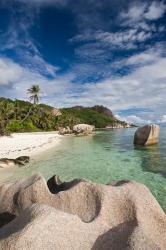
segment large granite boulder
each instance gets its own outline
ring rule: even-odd
[[[139,145],[146,145],[144,146],[150,145],[157,144],[159,140],[159,136],[160,128],[158,125],[153,124],[151,125],[146,125],[142,127],[139,127],[136,131],[134,137],[134,144]]]
[[[95,129],[96,128],[92,125],[84,124],[80,124],[73,126],[73,132],[76,134],[86,134],[84,135],[88,134],[91,134]]]
[[[60,127],[59,130],[59,134],[62,135],[68,134],[72,134],[73,132],[70,128],[69,126],[65,127]]]
[[[112,185],[107,185],[97,184],[83,180],[75,180],[63,183],[55,176],[51,178],[47,183],[41,175],[37,175],[14,183],[4,184],[0,187],[0,249],[5,250],[39,249],[88,250],[92,249],[95,250],[143,250],[165,250],[166,240],[166,216],[158,203],[150,192],[144,185],[131,181],[120,181],[116,182]],[[1,221],[3,214],[7,215]]]

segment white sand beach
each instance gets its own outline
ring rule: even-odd
[[[15,133],[10,136],[6,136],[0,137],[0,158],[16,158],[24,155],[31,156],[39,154],[57,145],[61,140],[62,136],[60,135],[56,132],[34,132],[32,133]]]

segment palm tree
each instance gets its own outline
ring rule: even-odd
[[[34,108],[39,102],[40,86],[36,84],[32,85],[27,91],[28,95],[29,93],[29,98],[32,103],[33,101],[33,104],[30,108],[27,114],[21,122],[23,122],[27,119],[30,114],[32,110],[32,108]]]
[[[39,104],[39,99],[40,89],[39,85],[36,84],[35,86],[35,84],[31,86],[32,87],[27,90],[27,91],[30,96],[29,97],[30,101],[32,101],[35,106],[38,102]]]

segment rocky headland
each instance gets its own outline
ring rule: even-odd
[[[89,124],[98,128],[105,128],[108,126],[116,126],[126,127],[127,124],[125,122],[118,120],[110,109],[101,105],[96,105],[92,107],[75,106],[68,108],[63,108],[59,109],[45,104],[41,104],[33,105],[32,103],[20,100],[13,100],[0,97],[0,136],[9,135],[12,133],[33,132],[58,131],[59,128],[71,130],[74,125],[81,124]],[[67,132],[70,133],[70,131]]]
[[[115,182],[110,185],[97,184],[89,181],[77,179],[69,182],[61,182],[57,176],[53,176],[48,182],[41,175],[36,175],[13,183],[0,184],[0,249],[5,250],[39,249],[88,250],[131,250],[164,250],[166,245],[166,216],[162,209],[147,187],[139,183],[132,181],[121,181]]]

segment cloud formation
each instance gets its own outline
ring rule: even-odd
[[[166,123],[166,115],[164,115],[160,118],[162,119],[158,121],[161,123]]]
[[[73,76],[69,74],[59,77],[58,76],[54,79],[49,79],[41,74],[37,71],[24,67],[19,64],[14,62],[14,61],[4,58],[0,58],[0,73],[2,77],[1,76],[0,83],[0,87],[3,91],[3,96],[9,97],[12,98],[16,98],[27,99],[27,90],[33,83],[39,84],[42,90],[42,101],[47,102],[50,104],[58,106],[62,106],[63,104],[63,97],[67,96],[69,92],[70,93],[72,88],[71,83]]]
[[[166,74],[165,70],[166,64],[166,59],[162,53],[162,47],[157,46],[157,47],[127,58],[126,60],[119,61],[118,67],[130,65],[134,66],[133,70],[124,76],[110,77],[102,81],[85,83],[82,89],[82,93],[79,93],[78,99],[74,99],[70,98],[68,101],[75,105],[79,105],[79,101],[80,102],[85,105],[90,106],[96,103],[105,105],[111,108],[117,115],[121,110],[121,113],[126,110],[133,108],[134,110],[133,114],[129,116],[125,113],[126,118],[131,122],[136,122],[136,114],[138,113],[137,109],[140,108],[144,109],[145,107],[149,109],[146,113],[142,112],[138,117],[137,122],[140,122],[144,120],[153,121],[157,121],[159,117],[161,117],[165,109],[166,101],[165,102],[166,90],[165,86],[166,80]]]
[[[6,58],[0,58],[0,86],[6,85],[10,85],[13,84],[19,80],[23,75],[23,68],[19,65],[15,63],[11,60]]]
[[[164,1],[159,1],[156,0],[152,1],[148,1],[143,3],[141,2],[131,2],[127,11],[122,11],[120,14],[120,18],[125,21],[126,21],[126,25],[128,23],[130,24],[141,21],[146,20],[155,20],[160,18],[164,15],[166,8],[166,3],[165,5]]]
[[[166,9],[166,5],[163,1],[159,2],[161,1],[153,1],[151,5],[149,6],[148,10],[145,14],[145,18],[151,20],[155,20],[161,18],[163,16]]]
[[[166,66],[166,59],[164,50],[165,42],[164,37],[165,27],[164,23],[159,21],[164,17],[166,6],[164,1],[129,1],[121,0],[115,1],[103,0],[102,2],[98,0],[85,1],[81,0],[77,1],[67,0],[32,0],[28,1],[23,0],[5,1],[1,0],[4,6],[10,5],[11,19],[11,23],[6,32],[0,35],[0,72],[1,76],[0,83],[0,91],[2,96],[27,99],[26,91],[32,83],[39,83],[43,91],[42,96],[42,101],[58,107],[66,106],[83,105],[88,106],[99,104],[107,106],[123,119],[130,122],[139,123],[155,121],[165,122],[165,118],[166,92],[165,88],[166,78],[165,70]],[[38,21],[47,4],[53,7],[50,9],[59,8],[64,9],[72,13],[73,17],[72,21],[76,28],[75,35],[67,41],[68,46],[74,47],[73,62],[68,58],[69,64],[67,69],[63,71],[61,66],[53,64],[46,60],[39,49],[43,46],[32,35],[31,28],[37,25],[41,25]],[[12,8],[12,3],[20,4],[18,9]],[[14,52],[14,56],[10,57],[5,51]],[[145,113],[138,112],[138,108],[144,110],[149,110]],[[129,110],[134,112],[129,114]]]

